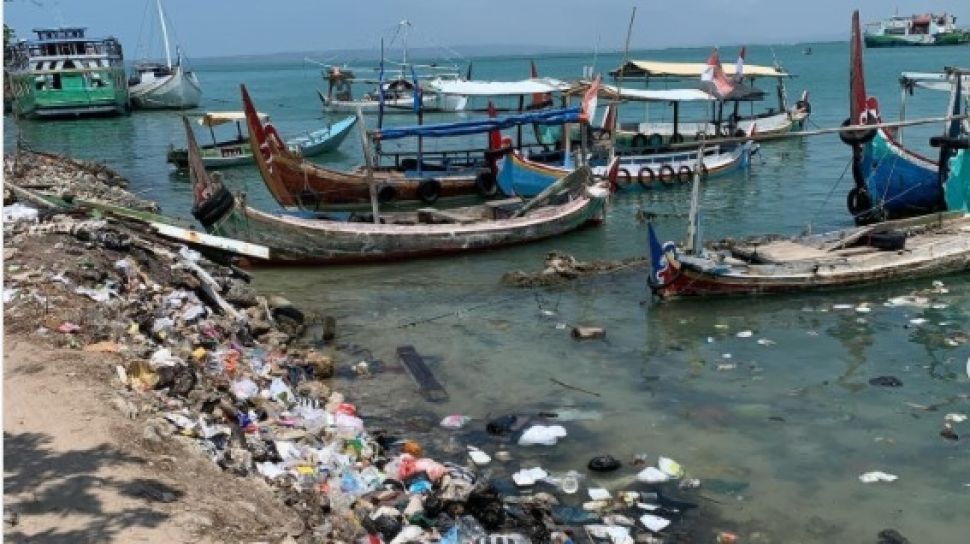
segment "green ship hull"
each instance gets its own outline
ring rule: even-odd
[[[129,97],[124,71],[112,68],[105,70],[99,86],[92,86],[87,73],[81,72],[62,72],[57,74],[59,88],[37,88],[43,86],[36,81],[34,73],[11,74],[11,82],[13,89],[13,112],[18,117],[36,119],[93,116],[108,116],[129,113]]]
[[[934,35],[932,40],[912,39],[907,39],[907,36],[880,35],[866,35],[864,38],[866,48],[893,47],[930,46],[937,46],[960,45],[970,44],[970,33],[964,32],[953,32],[949,33]]]

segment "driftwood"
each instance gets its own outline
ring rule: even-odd
[[[556,384],[566,388],[598,397],[602,394],[595,392],[571,385],[561,381],[555,378],[550,377],[549,380]]]

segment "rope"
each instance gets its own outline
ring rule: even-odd
[[[822,210],[826,205],[837,187],[841,183],[852,164],[852,160],[851,156],[842,173],[830,189],[825,199],[811,219],[809,223],[809,230],[815,222]]]

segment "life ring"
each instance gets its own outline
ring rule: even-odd
[[[871,141],[876,136],[876,129],[863,129],[858,131],[845,131],[839,132],[839,136],[843,143],[852,146],[859,145],[863,145]],[[851,119],[847,119],[840,125],[843,127],[851,126]]]
[[[683,165],[679,167],[677,172],[678,176],[678,180],[682,183],[690,182],[693,176],[693,171],[689,166]]]
[[[379,203],[386,203],[390,202],[394,200],[398,197],[398,192],[396,188],[390,185],[383,185],[378,191],[377,198]]]
[[[491,198],[497,195],[499,189],[494,175],[490,170],[484,169],[478,173],[475,179],[475,187],[480,196],[487,198]]]
[[[672,144],[676,144],[683,143],[684,139],[683,135],[679,133],[676,133],[671,136],[670,141]]]
[[[648,141],[646,136],[642,134],[636,134],[631,141],[631,147],[638,149],[643,149],[648,147]]]
[[[441,186],[440,182],[437,180],[432,178],[428,178],[421,181],[417,189],[418,196],[425,204],[434,204],[438,199],[440,194]]]
[[[659,149],[663,147],[663,137],[658,133],[654,133],[649,136],[647,145],[652,149]]]
[[[661,182],[670,185],[674,184],[677,180],[677,175],[673,167],[667,164],[661,166],[659,171],[659,175]]]
[[[628,187],[632,182],[632,177],[630,172],[625,168],[619,168],[617,171],[616,179],[615,183],[617,187],[624,188]]]
[[[638,183],[645,189],[650,187],[656,180],[656,175],[652,169],[648,166],[644,166],[639,169],[638,173],[637,178]]]
[[[191,213],[203,226],[208,227],[214,224],[226,214],[234,205],[234,199],[230,192],[223,186],[214,194],[200,204],[193,207]]]

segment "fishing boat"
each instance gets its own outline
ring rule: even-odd
[[[561,235],[587,225],[602,223],[609,188],[593,184],[589,168],[580,168],[563,178],[556,187],[542,198],[526,202],[516,199],[488,203],[478,206],[445,210],[427,207],[411,212],[377,213],[369,217],[357,217],[358,221],[333,221],[323,214],[271,214],[247,206],[244,197],[232,194],[206,172],[190,124],[184,120],[189,148],[190,173],[195,201],[193,213],[209,233],[267,247],[269,252],[268,258],[252,258],[249,264],[301,264],[387,261],[477,251],[530,242]],[[263,174],[272,167],[265,156],[257,154],[257,162]]]
[[[941,15],[926,13],[908,16],[895,16],[866,25],[864,39],[865,47],[933,46],[970,44],[970,29],[961,29],[956,27],[956,17],[945,13]]]
[[[852,169],[854,186],[847,195],[847,208],[858,224],[863,224],[942,211],[966,210],[970,194],[970,153],[966,148],[967,137],[970,132],[970,124],[959,116],[966,114],[966,84],[970,70],[951,68],[940,74],[904,74],[902,79],[904,100],[907,93],[917,87],[948,91],[950,95],[946,112],[951,119],[943,123],[943,135],[930,141],[931,146],[939,147],[939,155],[935,160],[903,146],[901,130],[882,128],[840,134],[842,141],[853,148]],[[878,101],[866,94],[859,15],[855,11],[852,26],[850,89],[850,117],[843,124],[878,124],[881,120]]]
[[[135,64],[133,68],[134,72],[129,80],[129,89],[132,107],[144,109],[185,109],[197,107],[200,103],[202,92],[198,79],[195,73],[185,68],[180,48],[176,45],[176,52],[174,64],[171,53],[166,19],[160,0],[155,0],[156,7],[162,34],[165,57],[165,62],[143,61]]]
[[[210,129],[211,143],[200,147],[200,154],[204,165],[210,168],[221,168],[255,163],[249,137],[243,133],[242,123],[246,121],[246,114],[242,112],[207,112],[198,119],[199,124]],[[350,116],[324,128],[288,139],[285,143],[287,150],[296,157],[306,157],[313,156],[338,148],[356,123],[356,117]],[[167,161],[180,170],[188,169],[188,148],[176,148],[172,146],[167,153]],[[234,136],[227,139],[218,139],[215,132],[215,127],[234,123],[236,130]],[[262,122],[269,123],[268,115],[261,113],[255,113]]]
[[[754,124],[761,134],[782,133],[803,129],[811,113],[811,107],[806,90],[794,105],[790,105],[785,82],[793,76],[779,67],[748,64],[744,62],[745,54],[743,48],[735,65],[717,62],[723,73],[735,83],[739,92],[733,96],[721,96],[721,101],[715,103],[716,110],[711,112],[709,120],[690,123],[681,122],[679,129],[675,134],[674,122],[650,121],[619,124],[617,138],[619,144],[637,148],[645,147],[651,142],[669,142],[683,139],[689,141],[699,137],[728,136],[740,132],[749,132]],[[711,69],[710,58],[708,63],[692,63],[643,60],[632,60],[610,72],[623,93],[633,90],[627,84],[639,82],[647,87],[652,81],[702,80]],[[760,79],[775,79],[778,105],[759,112],[754,110],[754,104],[765,96],[764,92],[757,89],[754,84]],[[725,117],[724,105],[730,105],[731,110]],[[748,113],[742,110],[742,104],[748,104]]]
[[[373,186],[381,203],[398,205],[431,204],[441,199],[452,201],[495,197],[497,193],[493,162],[502,152],[491,136],[487,148],[424,152],[421,143],[423,138],[437,138],[490,132],[530,124],[557,124],[580,121],[582,113],[580,107],[528,112],[500,118],[494,117],[450,123],[378,129],[364,139],[365,144],[370,137],[376,144],[403,138],[418,138],[418,152],[394,152],[373,154],[368,143],[364,157],[373,164],[350,171],[336,170],[308,162],[286,148],[272,124],[260,118],[245,86],[241,86],[242,98],[253,148],[261,149],[264,161],[257,161],[265,183],[278,204],[286,208],[318,209],[366,205],[370,200]]]
[[[11,61],[6,70],[13,96],[13,111],[17,117],[39,119],[127,114],[129,110],[129,94],[124,71],[122,46],[116,38],[87,38],[83,27],[34,28],[37,39],[19,41],[10,48]]]
[[[682,252],[672,241],[661,246],[651,224],[649,228],[651,267],[648,284],[655,295],[662,298],[800,292],[878,284],[970,270],[970,216],[960,212],[944,212],[813,235],[784,239],[763,239],[737,243],[723,242],[693,253]]]

